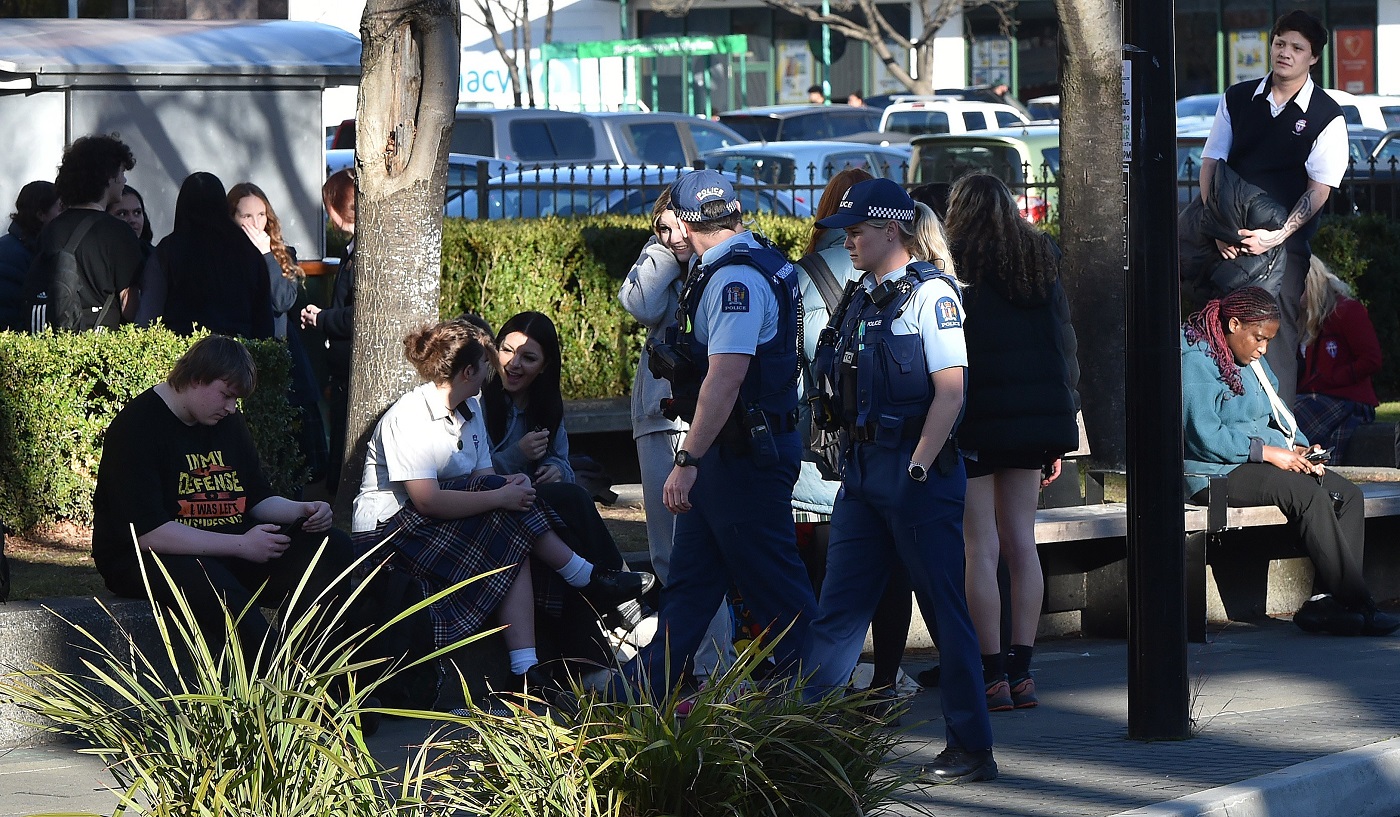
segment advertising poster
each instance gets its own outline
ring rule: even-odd
[[[1355,94],[1370,94],[1376,92],[1376,77],[1374,31],[1369,28],[1339,28],[1334,31],[1334,50],[1336,86],[1340,89]]]
[[[1269,32],[1265,30],[1245,30],[1229,32],[1229,72],[1228,85],[1262,77],[1269,72]]]
[[[971,85],[986,85],[1010,84],[1011,40],[1006,37],[984,37],[974,40],[972,45],[971,66]]]
[[[778,80],[777,97],[778,104],[803,103],[807,101],[807,89],[815,83],[814,60],[806,40],[782,40],[777,43],[777,76]]]

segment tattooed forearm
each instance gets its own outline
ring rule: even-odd
[[[1313,182],[1294,206],[1283,226],[1270,237],[1262,242],[1266,248],[1271,248],[1280,244],[1311,220],[1326,202],[1331,189]]]

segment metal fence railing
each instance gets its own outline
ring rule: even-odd
[[[597,214],[649,214],[660,193],[690,168],[633,166],[533,166],[481,161],[473,165],[454,165],[447,189],[445,215],[481,219],[583,216]],[[849,165],[838,167],[809,165],[775,174],[769,167],[753,172],[727,173],[739,195],[743,211],[809,217],[817,206],[828,179]],[[1400,160],[1392,158],[1385,162],[1352,162],[1339,189],[1330,196],[1324,212],[1331,214],[1380,213],[1390,218],[1400,218]],[[1058,168],[1024,163],[1020,167],[992,166],[962,169],[992,173],[1007,183],[1027,219],[1040,224],[1058,219]],[[1199,194],[1199,166],[1189,157],[1178,166],[1178,209]],[[909,166],[901,164],[879,167],[874,175],[904,180],[909,177]],[[903,182],[911,190],[919,185]]]

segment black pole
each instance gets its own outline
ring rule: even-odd
[[[1174,3],[1169,0],[1124,0],[1123,5],[1127,311],[1126,368],[1127,442],[1127,532],[1129,660],[1129,737],[1136,739],[1176,739],[1188,737],[1190,724],[1187,658],[1182,418],[1179,334],[1180,303],[1177,257],[1177,207],[1174,54]]]

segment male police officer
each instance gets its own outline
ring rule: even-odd
[[[728,180],[713,170],[689,172],[672,187],[672,207],[694,253],[671,342],[652,352],[673,384],[673,409],[691,425],[663,490],[664,504],[678,516],[668,585],[663,592],[657,635],[628,670],[634,678],[641,667],[654,695],[669,691],[700,644],[709,622],[732,582],[739,589],[757,621],[770,628],[769,639],[790,627],[774,652],[780,668],[793,670],[816,602],[796,545],[790,502],[799,467],[801,443],[796,432],[798,280],[789,261],[741,225],[737,197]]]
[[[1286,261],[1279,298],[1282,315],[1278,334],[1266,356],[1278,379],[1280,397],[1291,407],[1295,394],[1300,302],[1310,257],[1309,239],[1316,231],[1321,209],[1347,169],[1349,155],[1346,125],[1339,105],[1311,81],[1310,68],[1318,62],[1329,33],[1315,17],[1297,9],[1280,17],[1271,31],[1271,72],[1261,80],[1232,85],[1224,94],[1203,152],[1199,184],[1205,201],[1217,163],[1223,161],[1244,180],[1259,187],[1291,211],[1282,228],[1241,230],[1238,244],[1218,243],[1222,256],[1230,259],[1241,253],[1258,254],[1285,243]]]

